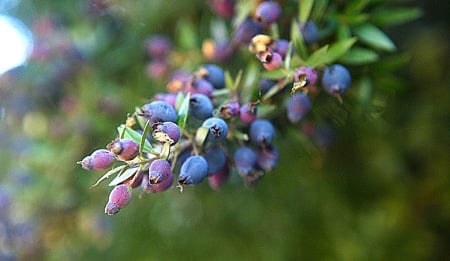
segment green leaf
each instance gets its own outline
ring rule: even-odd
[[[150,121],[147,121],[143,129],[143,130],[140,142],[139,153],[142,157],[143,148],[145,147],[145,143],[147,140],[146,138],[149,131],[151,127],[150,125]]]
[[[372,18],[373,22],[381,26],[389,26],[396,25],[408,22],[416,19],[423,15],[423,11],[419,8],[390,8],[388,9],[383,9],[373,13]]]
[[[198,128],[196,134],[195,138],[195,142],[197,146],[202,146],[206,140],[207,136],[209,132],[209,128],[207,127],[201,126],[203,127]]]
[[[371,24],[365,24],[363,25],[358,27],[354,29],[355,34],[359,37],[361,41],[374,48],[387,51],[392,51],[396,50],[396,48],[394,44],[391,40],[385,33],[375,26]]]
[[[378,55],[375,51],[369,49],[357,47],[356,47],[354,48],[353,48],[342,57],[339,60],[344,63],[347,64],[355,65],[359,65],[371,63],[377,61],[379,56]]]
[[[362,10],[369,4],[370,0],[353,0],[352,2],[351,0],[346,9],[346,12],[347,14],[352,13],[358,13]]]
[[[302,0],[300,1],[299,2],[299,19],[301,23],[305,23],[308,19],[310,15],[314,2],[314,0]]]
[[[317,65],[324,64],[327,59],[328,45],[326,45],[321,48],[315,51],[305,62],[305,63],[307,66],[316,67]]]
[[[115,173],[119,173],[119,175],[129,167],[129,165],[123,165],[116,167],[107,172],[101,177],[96,181],[97,182],[90,187],[94,187],[101,183],[103,180],[107,179],[111,176],[117,174]]]
[[[108,185],[109,186],[115,186],[122,183],[130,178],[138,172],[139,167],[132,167],[134,168],[129,168],[124,171],[119,173]]]
[[[187,19],[180,19],[177,24],[177,39],[178,45],[180,49],[189,50],[193,50],[197,48],[198,47],[199,39],[197,39],[198,34],[199,35],[197,31],[197,27],[191,20]]]
[[[280,79],[288,76],[289,72],[285,69],[283,68],[279,68],[279,69],[268,71],[269,70],[264,71],[261,73],[261,77],[274,80]]]
[[[118,134],[119,133],[123,133],[123,137],[122,138],[132,139],[133,140],[137,143],[139,144],[141,143],[142,135],[136,131],[128,127],[124,127],[126,126],[123,124],[117,127]],[[142,150],[145,151],[151,152],[152,151],[152,147],[150,143],[147,139],[144,139],[144,146]]]
[[[187,120],[188,116],[190,100],[190,93],[187,93],[182,102],[178,111],[178,121],[177,123],[181,131],[183,131],[186,125]]]
[[[327,13],[326,10],[327,9],[329,0],[315,0],[314,2],[313,9],[310,14],[310,20],[314,21],[318,21],[322,18],[325,13]]]
[[[294,20],[293,20],[291,24],[291,37],[295,52],[303,61],[307,58],[307,53],[308,55],[307,49],[300,31],[298,23]]]
[[[331,45],[328,49],[328,51],[324,62],[323,63],[327,64],[335,62],[337,60],[348,52],[348,51],[353,45],[356,41],[356,38],[349,38],[351,39],[342,40],[335,43]]]
[[[233,90],[233,80],[229,71],[227,69],[225,72],[225,83],[226,89]]]

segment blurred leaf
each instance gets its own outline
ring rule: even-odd
[[[233,26],[236,27],[240,25],[246,18],[250,16],[255,7],[255,3],[252,1],[238,1],[236,5],[237,14],[235,19],[233,21]]]
[[[327,64],[335,62],[337,60],[348,52],[348,51],[353,45],[356,42],[356,38],[349,38],[351,39],[342,40],[333,44],[328,48],[326,58],[323,63]]]
[[[305,62],[305,63],[307,66],[316,67],[317,65],[324,64],[325,61],[327,61],[327,57],[328,45],[326,45],[321,48],[315,51]]]
[[[369,49],[357,47],[351,49],[342,57],[339,60],[344,63],[354,65],[358,65],[365,64],[377,61],[378,59],[378,54],[374,51]]]
[[[185,50],[192,50],[197,48],[198,46],[199,40],[197,37],[198,35],[196,27],[193,23],[193,22],[188,19],[180,19],[177,24],[177,37],[178,47]]]
[[[372,14],[372,19],[375,24],[382,26],[389,26],[396,25],[408,22],[416,19],[423,15],[422,9],[418,8],[400,8],[396,8],[382,9]]]
[[[117,127],[118,134],[119,133],[123,133],[123,138],[131,139],[135,141],[135,142],[139,144],[141,143],[142,135],[138,132],[128,127],[124,127],[126,126],[123,124]],[[145,138],[144,139],[144,147],[142,150],[147,152],[151,152],[152,150],[152,146],[149,141]]]
[[[314,3],[313,8],[310,14],[310,20],[317,22],[321,19],[320,18],[327,12],[325,10],[327,9],[329,0],[315,0]]]
[[[96,181],[97,182],[90,187],[94,187],[96,186],[106,179],[107,179],[111,176],[117,174],[115,173],[119,173],[120,176],[120,173],[126,170],[129,166],[130,165],[122,165],[115,168],[114,168],[107,172],[100,178]]]
[[[274,80],[280,79],[288,76],[289,74],[289,73],[286,69],[282,68],[278,68],[280,69],[272,70],[266,70],[261,73],[261,77]]]
[[[352,33],[351,32],[350,27],[346,24],[339,24],[339,25],[337,29],[337,38],[340,40],[346,39],[350,38]]]
[[[198,128],[195,137],[195,144],[198,146],[202,146],[204,143],[206,139],[209,132],[209,128],[207,127],[201,126],[203,127]]]
[[[314,0],[301,0],[303,1],[299,1],[299,19],[301,24],[305,23],[308,19],[310,15],[314,2]]]
[[[140,167],[132,167],[134,168],[129,168],[124,171],[119,173],[108,185],[109,186],[115,186],[122,183],[130,178],[138,172],[139,168]]]
[[[227,69],[225,72],[225,85],[227,89],[232,90],[233,90],[233,80],[229,71]]]
[[[294,19],[291,24],[291,40],[293,44],[295,52],[303,61],[307,58],[307,49],[305,45],[304,40],[302,36],[297,22]]]
[[[374,48],[387,51],[392,51],[396,50],[396,48],[394,44],[388,36],[382,31],[378,28],[371,24],[365,24],[363,25],[358,27],[354,29],[355,34],[359,37],[361,41],[365,43]]]
[[[351,0],[347,7],[346,12],[347,14],[352,13],[358,13],[362,10],[369,4],[370,0],[353,0],[352,2]]]
[[[189,111],[190,97],[190,93],[187,93],[183,100],[180,107],[178,111],[178,123],[177,123],[181,131],[183,131],[186,125],[187,120]]]

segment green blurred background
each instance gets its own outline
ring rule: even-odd
[[[281,154],[278,167],[264,178],[255,189],[249,189],[235,176],[217,193],[205,184],[180,192],[175,188],[160,194],[140,196],[137,190],[129,206],[113,218],[102,214],[109,190],[105,184],[89,189],[102,172],[84,172],[76,162],[96,148],[103,147],[116,135],[115,128],[126,119],[126,114],[164,88],[164,84],[146,77],[145,68],[148,61],[142,44],[151,33],[165,33],[179,46],[191,53],[183,67],[190,68],[201,61],[200,40],[208,36],[207,22],[214,16],[204,1],[115,1],[106,9],[93,5],[94,1],[25,1],[10,5],[5,13],[21,19],[34,32],[35,42],[46,47],[25,66],[0,76],[1,119],[0,124],[0,187],[12,198],[10,207],[1,209],[2,222],[0,228],[0,260],[326,260],[447,260],[450,255],[450,158],[449,25],[447,1],[410,1],[407,5],[421,7],[424,15],[414,22],[389,28],[386,32],[398,46],[400,58],[391,62],[405,63],[402,69],[385,73],[397,75],[399,80],[373,87],[382,90],[369,97],[371,104],[351,104],[347,107],[326,104],[322,110],[338,115],[332,141],[326,148],[308,140],[296,127],[281,130],[276,142]],[[389,71],[389,63],[362,69]],[[186,31],[200,36],[196,38],[182,37]],[[363,93],[354,91],[350,96],[354,97]]]

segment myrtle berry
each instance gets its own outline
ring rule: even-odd
[[[228,162],[226,162],[222,168],[218,171],[214,173],[210,174],[211,175],[207,177],[208,181],[210,187],[215,190],[219,190],[225,181],[229,178],[230,174],[230,170]]]
[[[250,103],[246,103],[240,107],[240,119],[243,123],[248,124],[249,124],[255,120],[256,120],[257,116],[257,107],[255,103],[249,102]]]
[[[302,76],[305,77],[307,87],[308,86],[316,85],[315,84],[317,81],[317,72],[311,67],[303,66],[299,68],[298,68],[295,73],[294,76],[294,80],[295,82],[299,82],[300,81]]]
[[[263,119],[257,119],[251,123],[249,133],[250,131],[250,138],[253,143],[257,146],[264,147],[270,146],[272,143],[274,137],[275,131],[275,130],[272,124],[269,120]]]
[[[129,139],[117,139],[113,141],[112,141],[107,147],[110,151],[116,155],[118,159],[125,161],[128,161],[133,159],[138,155],[139,151],[139,144],[133,140]]]
[[[282,56],[279,53],[275,52],[271,52],[271,54],[265,56],[265,62],[262,63],[265,69],[268,70],[274,70],[279,68],[282,66],[283,60]]]
[[[239,148],[234,152],[234,163],[238,172],[241,176],[249,175],[253,170],[256,165],[256,154],[253,149],[250,148],[246,146],[243,146]]]
[[[176,93],[158,93],[156,94],[155,94],[153,99],[156,101],[164,101],[166,102],[170,105],[175,108],[176,101],[177,95]]]
[[[153,101],[149,103],[142,106],[141,109],[140,115],[149,120],[151,124],[158,122],[176,122],[177,120],[177,113],[174,108],[168,103],[164,101]]]
[[[213,40],[209,39],[208,39],[203,42],[202,47],[202,53],[205,57],[207,59],[210,61],[221,62],[228,60],[233,55],[235,51],[235,47],[231,43],[227,41],[223,41],[217,42]]]
[[[258,85],[259,89],[261,92],[263,94],[270,90],[270,89],[278,83],[276,82],[278,81],[265,78],[261,78]]]
[[[204,155],[205,160],[207,161],[208,167],[208,175],[210,175],[219,171],[225,165],[226,161],[226,154],[224,150],[220,147],[213,147],[207,149]]]
[[[152,134],[155,139],[163,144],[167,142],[171,145],[177,143],[181,136],[181,132],[179,126],[176,124],[172,122],[160,122],[152,125],[153,132]]]
[[[213,104],[210,98],[203,94],[194,94],[190,96],[189,107],[189,116],[202,121],[212,116],[213,108],[214,110]]]
[[[171,172],[167,177],[163,179],[160,183],[152,184],[149,179],[149,175],[144,175],[142,181],[141,186],[143,190],[147,193],[155,193],[164,191],[168,189],[172,186],[173,182],[173,176]]]
[[[266,172],[271,171],[276,165],[278,161],[279,155],[278,148],[277,150],[274,146],[270,146],[260,150],[257,150],[256,154],[257,166],[261,169]]]
[[[228,133],[228,126],[226,122],[222,119],[217,117],[212,117],[207,119],[203,122],[202,126],[205,127],[209,128],[207,137],[207,141],[213,142],[214,143],[219,142],[223,140],[227,137]]]
[[[170,68],[166,60],[162,59],[155,59],[148,63],[146,67],[146,73],[149,78],[154,79],[160,79],[164,77],[168,72]]]
[[[238,102],[239,101],[232,100],[230,101],[226,101],[219,109],[219,110],[221,117],[228,119],[229,118],[234,117],[239,115],[240,111],[240,106]]]
[[[122,184],[115,186],[111,192],[110,191],[109,199],[105,207],[105,213],[109,215],[113,215],[116,214],[129,203],[130,200],[132,195],[131,190],[131,186],[127,184]]]
[[[296,93],[296,94],[290,97],[287,103],[287,116],[289,121],[293,123],[299,122],[310,110],[311,108],[311,103],[309,98],[306,94],[302,93]]]
[[[202,65],[197,73],[197,75],[205,79],[211,83],[215,89],[223,89],[225,86],[225,75],[223,69],[219,66],[215,64],[205,64],[203,65]]]
[[[208,166],[207,162],[204,157],[197,155],[192,156],[188,157],[181,167],[180,174],[178,179],[178,183],[182,185],[197,184],[201,183],[207,176]]]
[[[263,27],[258,23],[249,18],[247,18],[236,28],[233,34],[232,41],[235,43],[248,45],[251,41],[251,40],[255,35],[260,34],[263,32]]]
[[[264,1],[259,4],[256,8],[254,16],[256,21],[260,23],[265,27],[269,26],[270,25],[278,20],[281,14],[281,8],[279,4],[275,2],[269,1]]]
[[[171,176],[172,176],[171,165],[168,160],[159,159],[153,160],[149,167],[149,183],[152,184],[158,184],[160,183]]]
[[[322,78],[322,85],[326,92],[330,94],[335,96],[339,96],[347,90],[351,83],[351,77],[350,73],[347,68],[342,65],[338,64],[332,64],[334,65],[327,66],[324,71]]]
[[[89,170],[95,169],[96,170],[103,170],[109,168],[112,164],[114,162],[115,158],[113,153],[105,149],[99,149],[95,151],[89,156],[86,156],[80,163],[83,168]]]
[[[317,42],[318,41],[318,37],[319,31],[315,23],[311,21],[307,21],[307,22],[300,25],[300,30],[302,34],[304,40],[307,45],[311,45]]]
[[[146,50],[149,56],[156,58],[163,58],[167,56],[170,52],[172,48],[172,44],[170,40],[165,36],[161,35],[154,35],[152,36],[146,40],[145,44]]]
[[[210,5],[215,14],[221,17],[226,18],[230,18],[234,15],[235,11],[235,1],[233,0],[211,0],[210,3]]]
[[[285,39],[276,39],[271,46],[271,49],[275,52],[281,55],[282,59],[285,59],[289,46],[289,41]]]
[[[188,92],[192,94],[203,94],[209,97],[212,97],[212,92],[213,94],[214,89],[213,85],[208,81],[202,78],[197,77],[193,77],[192,80],[188,81],[186,86],[185,88],[185,92]]]

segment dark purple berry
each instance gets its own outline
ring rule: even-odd
[[[181,136],[181,132],[180,129],[177,124],[176,124],[172,122],[160,122],[152,125],[153,132],[152,134],[155,139],[163,144],[167,142],[171,145],[177,143]]]
[[[319,31],[315,23],[311,21],[307,21],[306,23],[300,25],[300,30],[302,34],[304,40],[307,45],[311,45],[317,42],[318,41],[318,37]]]
[[[107,147],[110,151],[116,155],[118,159],[125,161],[128,161],[133,159],[138,155],[139,151],[139,144],[133,140],[129,139],[117,139],[113,141],[112,141]]]
[[[290,97],[287,103],[287,116],[290,122],[294,123],[298,122],[310,111],[311,107],[311,103],[309,98],[306,94],[302,93],[298,93]]]
[[[105,207],[105,213],[109,215],[113,215],[118,213],[120,209],[124,208],[129,202],[131,198],[132,195],[131,190],[131,186],[127,184],[122,184],[115,186],[111,192],[110,191],[109,199]]]
[[[316,85],[315,84],[317,81],[317,73],[312,67],[308,67],[304,66],[297,69],[294,75],[294,81],[297,82],[301,80],[301,77],[305,77],[307,87],[308,86]]]
[[[205,160],[207,161],[208,167],[208,175],[210,175],[217,172],[221,169],[222,169],[226,162],[226,155],[224,150],[220,147],[213,147],[207,149],[204,155]]]
[[[256,120],[257,116],[257,107],[255,103],[250,102],[241,106],[240,111],[240,119],[243,123],[248,124],[249,124],[255,120]]]
[[[160,159],[156,159],[150,164],[149,169],[149,183],[152,184],[158,184],[162,182],[166,179],[172,176],[171,165],[167,160]]]
[[[208,81],[202,78],[194,77],[193,77],[191,81],[188,81],[186,86],[185,88],[185,92],[188,92],[192,94],[203,94],[209,97],[212,97],[212,92],[213,94],[214,89],[213,85]]]
[[[276,82],[278,81],[265,78],[261,78],[258,85],[260,90],[263,94],[270,90],[270,89],[278,83]]]
[[[225,86],[225,75],[223,69],[219,66],[215,64],[205,64],[200,67],[200,68],[197,73],[199,77],[201,77],[205,79],[211,83],[215,89],[223,89]]]
[[[219,110],[221,117],[227,119],[233,117],[238,116],[240,112],[240,106],[238,102],[238,101],[233,100],[225,102],[222,106],[221,106]]]
[[[190,96],[189,109],[189,116],[202,121],[212,116],[213,108],[214,110],[213,104],[210,98],[203,94],[194,94]]]
[[[261,150],[258,150],[256,156],[257,162],[257,166],[264,171],[267,172],[271,171],[276,165],[278,161],[279,155],[278,148],[277,150],[274,146],[270,146]]]
[[[249,133],[250,131],[250,138],[253,143],[257,146],[264,147],[270,146],[272,143],[274,137],[275,131],[275,130],[271,122],[265,119],[258,119],[251,123]]]
[[[170,40],[165,36],[161,35],[154,35],[147,39],[145,45],[148,55],[154,58],[163,58],[167,56],[170,52],[172,48],[172,44]]]
[[[181,167],[180,174],[178,179],[178,183],[182,185],[197,184],[201,183],[205,179],[207,175],[208,166],[206,160],[202,156],[196,155],[188,157]]]
[[[271,49],[275,52],[279,53],[283,59],[285,59],[289,46],[289,41],[285,39],[276,39],[271,46]]]
[[[239,175],[244,176],[251,174],[254,169],[256,165],[256,154],[253,149],[250,148],[246,146],[243,146],[239,148],[234,152],[234,162]]]
[[[277,21],[281,15],[281,8],[279,4],[275,2],[269,1],[264,1],[259,4],[256,8],[254,16],[256,21],[266,27]]]
[[[203,122],[202,126],[205,127],[209,128],[207,137],[207,141],[213,142],[214,143],[222,141],[227,137],[228,133],[228,126],[226,122],[222,119],[217,117],[212,117],[210,118],[209,118]]]
[[[232,40],[234,43],[241,44],[245,44],[245,45],[249,44],[254,36],[263,32],[263,27],[258,23],[249,18],[247,18],[236,28],[233,34]]]
[[[322,85],[326,92],[330,94],[335,96],[339,96],[347,90],[351,83],[351,77],[350,73],[347,68],[342,65],[338,64],[332,64],[334,65],[327,66],[324,71],[322,78]]]
[[[178,117],[176,112],[174,108],[168,103],[164,101],[153,101],[149,103],[142,106],[141,109],[140,115],[149,120],[151,124],[158,122],[176,122]]]

